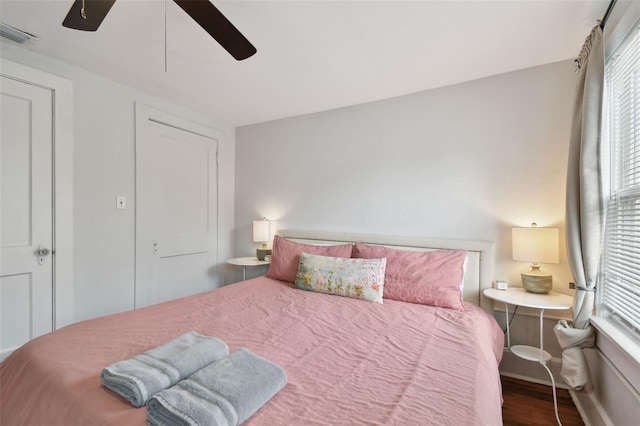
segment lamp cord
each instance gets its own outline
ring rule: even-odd
[[[509,321],[509,327],[510,327],[519,306],[520,305],[516,305],[510,320]],[[503,328],[503,332],[505,335],[507,331],[506,327],[504,330]]]

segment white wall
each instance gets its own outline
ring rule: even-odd
[[[541,226],[559,226],[563,236],[566,163],[576,76],[572,60],[547,65],[373,103],[238,128],[236,132],[236,244],[238,255],[252,253],[251,221],[263,216],[278,220],[279,228],[323,230],[383,234],[486,240],[496,243],[495,277],[519,286],[519,272],[529,269],[526,263],[511,261],[511,226],[528,226],[533,220]],[[514,322],[513,339],[515,343],[538,344],[538,317],[519,316]],[[567,293],[570,276],[562,239],[560,264],[544,266],[554,274],[555,290]],[[556,358],[560,352],[552,332],[553,321],[546,321],[546,346]],[[535,363],[524,363],[525,370],[514,373],[536,377],[545,371]]]
[[[233,254],[233,241],[231,236],[233,228],[234,166],[234,129],[206,114],[173,104],[130,87],[108,80],[89,72],[32,52],[8,42],[2,42],[1,55],[7,59],[60,76],[72,81],[74,88],[74,233],[74,319],[79,320],[133,308],[135,268],[135,189],[134,102],[139,102],[221,131],[226,136],[219,144],[219,212],[219,257],[222,261]],[[116,210],[115,204],[117,195],[127,196],[128,210]],[[229,270],[223,263],[221,274]],[[219,285],[229,281],[220,277]]]

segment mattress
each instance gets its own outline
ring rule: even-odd
[[[288,385],[244,423],[248,425],[303,425],[378,424],[501,425],[501,388],[498,367],[502,354],[503,333],[492,316],[474,305],[466,304],[463,312],[391,300],[381,304],[294,289],[290,283],[260,277],[213,291],[136,310],[77,323],[30,341],[0,364],[0,423],[4,425],[146,425],[146,407],[135,408],[101,385],[99,376],[103,367],[153,348],[191,330],[225,340],[231,351],[243,347],[281,366],[288,375]]]

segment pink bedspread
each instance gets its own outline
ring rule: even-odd
[[[289,284],[266,278],[258,278],[214,291],[138,310],[77,323],[36,339],[15,352],[0,365],[0,425],[146,425],[146,409],[133,407],[100,384],[99,374],[104,366],[145,351],[191,330],[224,339],[232,351],[242,346],[280,365],[288,375],[287,386],[245,423],[249,425],[429,424],[444,425],[501,425],[501,389],[498,367],[502,354],[503,336],[493,317],[475,306],[467,305],[464,312],[387,300],[380,304],[293,289]]]

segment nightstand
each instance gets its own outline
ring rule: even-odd
[[[227,263],[232,265],[239,266],[243,266],[243,281],[246,280],[246,268],[249,267],[268,265],[272,262],[268,261],[262,261],[257,259],[257,257],[237,257],[239,258],[234,258],[227,260]]]
[[[507,348],[515,355],[523,359],[540,363],[547,371],[551,379],[553,391],[554,405],[556,417],[558,424],[561,424],[558,414],[555,381],[547,362],[551,359],[551,355],[543,349],[543,318],[544,310],[564,310],[571,309],[573,305],[573,298],[567,295],[551,292],[547,294],[538,294],[530,293],[521,288],[509,288],[506,290],[498,290],[493,288],[483,290],[483,294],[487,297],[505,304]],[[509,324],[509,304],[519,306],[537,309],[540,309],[540,317],[539,348],[526,345],[517,345],[511,346]]]

